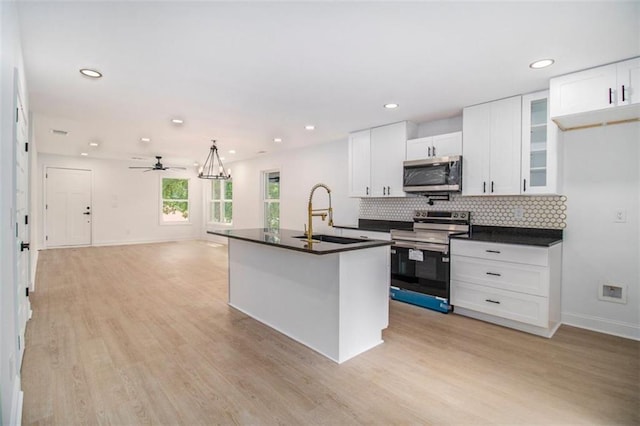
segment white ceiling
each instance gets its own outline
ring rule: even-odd
[[[256,156],[258,151],[272,152],[345,138],[352,131],[402,120],[424,122],[460,115],[463,106],[547,88],[549,77],[640,55],[640,2],[410,2],[163,2],[44,2],[20,1],[19,10],[26,74],[39,152],[78,156],[83,151],[95,157],[118,158],[165,156],[165,163],[188,164],[205,159],[212,138],[216,139],[227,162]],[[528,66],[533,60],[550,57],[557,61],[550,69],[532,70]],[[82,67],[98,69],[105,77],[94,81],[78,74]],[[172,117],[184,118],[185,124],[178,128],[169,122]],[[395,111],[382,108],[388,101],[401,104]],[[53,135],[51,129],[68,130],[68,136]],[[146,145],[138,140],[145,135],[153,140]],[[315,131],[304,131],[305,124],[315,124]],[[90,140],[100,142],[99,148],[89,148]],[[272,138],[281,137],[284,141],[277,145]]]

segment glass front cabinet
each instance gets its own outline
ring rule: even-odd
[[[521,194],[525,195],[540,194],[556,194],[560,193],[558,174],[559,155],[558,150],[558,134],[559,130],[556,124],[550,120],[549,105],[549,91],[542,91],[522,96],[522,144],[521,175]]]

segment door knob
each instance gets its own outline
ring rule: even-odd
[[[25,250],[30,250],[30,243],[26,242],[21,242],[20,249],[21,247],[21,252]]]

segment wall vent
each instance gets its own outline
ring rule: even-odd
[[[598,299],[605,301],[613,302],[617,303],[626,304],[627,300],[627,296],[626,287],[624,284],[608,284],[601,284],[598,289]]]

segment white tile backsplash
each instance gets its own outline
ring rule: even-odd
[[[412,221],[415,210],[432,210],[471,211],[472,224],[479,225],[556,229],[563,229],[566,225],[566,196],[557,195],[549,196],[505,196],[465,197],[453,194],[450,201],[442,201],[434,200],[434,206],[429,205],[426,197],[387,198],[361,198],[359,209],[359,217],[365,219]]]

